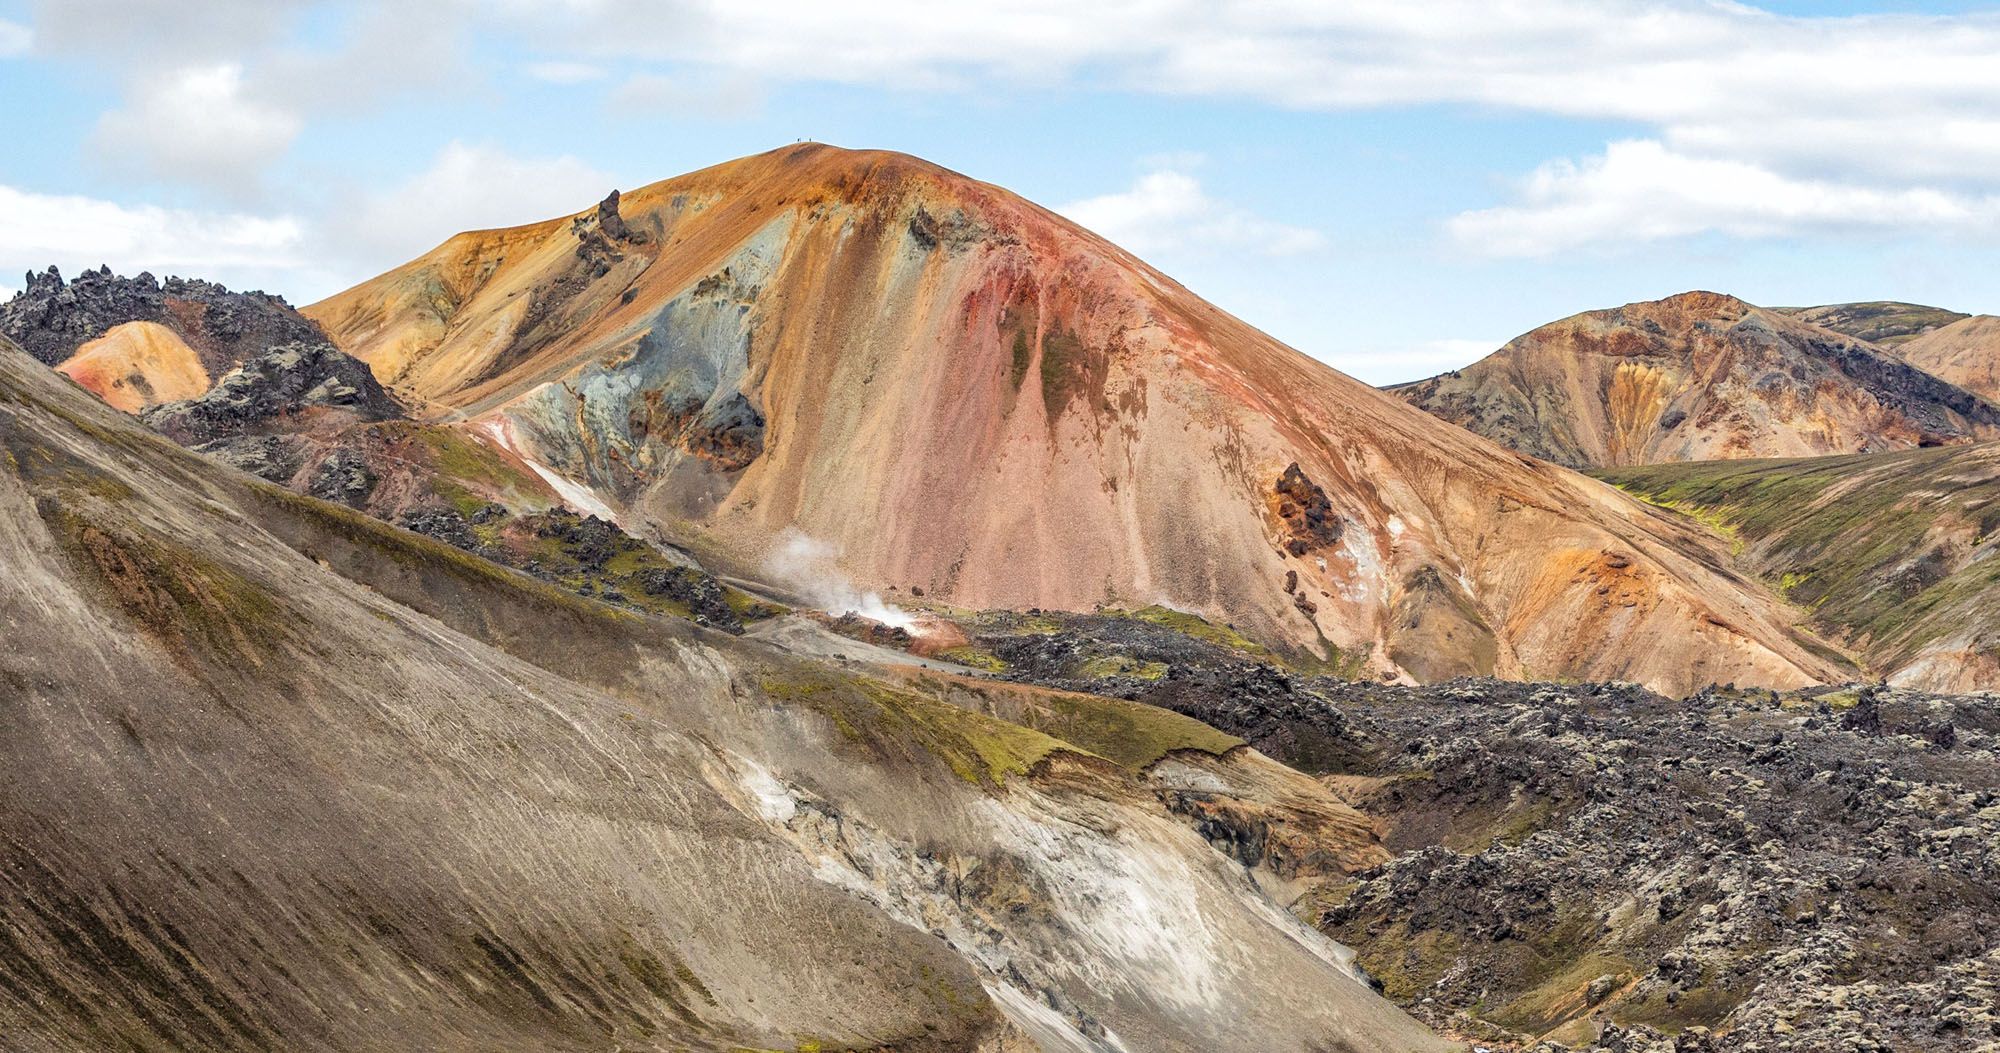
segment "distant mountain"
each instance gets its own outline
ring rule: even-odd
[[[1714,292],[1691,292],[1660,300],[1582,314],[1533,330],[1466,369],[1390,389],[1416,406],[1526,454],[1578,468],[1702,460],[1868,452],[2000,438],[2000,408],[1855,338]]]
[[[1991,400],[2000,401],[2000,317],[1981,315],[1967,317],[1950,325],[1927,333],[1899,346],[1895,351],[1907,361],[1941,378]]]
[[[1790,685],[1844,674],[1789,627],[1793,614],[1757,587],[1714,572],[1709,542],[1688,531],[1657,531],[1629,501],[1599,484],[1504,451],[1323,366],[1229,316],[1105,240],[1010,193],[905,155],[795,146],[657,183],[546,223],[458,235],[419,259],[304,310],[428,421],[463,423],[545,469],[628,525],[692,547],[704,562],[750,578],[803,535],[861,587],[898,588],[962,607],[1090,611],[1105,604],[1195,611],[1289,652],[1334,655],[1363,675],[1431,679],[1483,671],[1633,679],[1676,690],[1722,679]]]
[[[1968,317],[1962,313],[1934,307],[1893,301],[1875,301],[1807,307],[1779,307],[1771,310],[1884,347],[1893,347]]]
[[[1601,476],[1650,502],[1689,514],[1737,539],[1740,563],[1811,611],[1814,622],[1828,637],[1851,645],[1871,671],[1900,685],[1940,691],[1988,690],[2000,683],[2000,443],[1806,460],[1717,462],[1609,469]]]

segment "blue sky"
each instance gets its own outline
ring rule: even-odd
[[[1518,333],[1574,312],[1707,287],[1770,305],[1895,298],[2000,313],[2000,14],[1977,4],[1562,2],[1558,0],[1224,4],[1187,0],[841,5],[690,0],[214,0],[176,6],[142,0],[0,1],[0,289],[45,264],[198,274],[310,301],[399,263],[461,228],[531,221],[587,207],[612,186],[629,187],[802,138],[911,152],[1062,210],[1141,254],[1202,294],[1312,355],[1373,383],[1414,378],[1470,362]]]

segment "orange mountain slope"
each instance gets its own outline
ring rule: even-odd
[[[1896,351],[1904,360],[1947,381],[1990,400],[2000,400],[2000,316],[1976,315],[1921,335],[1898,347]]]
[[[136,321],[119,325],[82,346],[57,368],[114,407],[131,414],[152,406],[195,397],[209,389],[211,380],[198,354],[170,329],[156,322]]]
[[[1417,406],[1523,452],[1578,468],[1702,460],[1862,453],[2000,437],[2000,408],[1908,365],[1872,344],[1714,292],[1691,292],[1656,301],[1581,314],[1535,329],[1469,368],[1392,389]]]
[[[518,450],[626,524],[689,543],[718,565],[753,574],[803,536],[864,586],[921,587],[931,599],[975,608],[1159,603],[1201,613],[1281,645],[1326,654],[1330,643],[1352,670],[1429,679],[1471,672],[1639,680],[1671,691],[1724,680],[1789,685],[1845,674],[1843,662],[1792,629],[1796,611],[1722,567],[1713,539],[1665,521],[1600,483],[1511,453],[1315,362],[1219,310],[1116,246],[1013,194],[903,155],[804,144],[656,183],[569,218],[454,237],[426,256],[305,310],[330,336],[432,419],[457,421]]]

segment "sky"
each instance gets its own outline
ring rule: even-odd
[[[1415,379],[1472,362],[1520,333],[1569,314],[1706,288],[1774,307],[1888,298],[2000,314],[2000,8],[1985,4],[1831,0],[1752,5],[1662,0],[1093,0],[803,2],[734,0],[0,0],[0,297],[46,265],[206,277],[308,303],[404,262],[459,230],[523,223],[584,210],[605,194],[803,139],[908,152],[1027,196],[1113,239],[1216,303],[1314,357],[1373,384]]]

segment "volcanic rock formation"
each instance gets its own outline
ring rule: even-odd
[[[155,322],[171,330],[197,354],[208,376],[217,376],[250,358],[280,344],[323,341],[323,334],[279,297],[258,291],[234,292],[212,282],[174,277],[158,282],[149,272],[130,278],[113,275],[108,267],[86,271],[67,283],[54,266],[41,273],[28,273],[24,290],[0,307],[0,335],[13,340],[37,358],[51,365],[61,363],[85,344],[128,322]]]
[[[141,415],[147,424],[183,445],[196,445],[267,429],[282,418],[284,431],[333,430],[355,423],[404,417],[403,409],[385,391],[365,365],[325,343],[287,344],[259,355],[221,377],[212,388],[190,399],[154,407]]]
[[[1636,679],[1671,689],[1730,679],[1788,686],[1842,674],[1789,628],[1794,615],[1757,586],[1718,571],[1715,545],[1692,530],[1668,529],[1617,493],[1564,471],[1517,457],[1308,359],[1211,306],[1110,243],[1004,191],[902,155],[810,145],[774,151],[638,189],[571,218],[456,236],[422,258],[305,310],[429,419],[471,421],[635,529],[660,531],[717,565],[753,575],[784,537],[803,531],[839,554],[841,569],[866,588],[913,587],[960,606],[1087,610],[1109,601],[1197,610],[1286,649],[1356,657],[1367,674],[1539,673]],[[1289,468],[1325,496],[1280,515]]]
[[[1397,860],[1342,885],[1314,909],[1327,932],[1365,943],[1362,958],[1393,996],[1427,1020],[1498,1049],[1608,1053],[1823,1053],[1842,1049],[1942,1053],[1993,1048],[2000,1032],[2000,700],[1864,688],[1786,696],[1721,690],[1670,700],[1618,685],[1520,684],[1480,681],[1417,689],[1325,684],[1326,701],[1382,750],[1337,781],[1383,821]]]
[[[1414,405],[1526,454],[1578,468],[1698,460],[1859,453],[2000,437],[2000,408],[1851,337],[1716,293],[1692,292],[1661,300],[1582,314],[1534,330],[1467,368],[1391,389]]]

